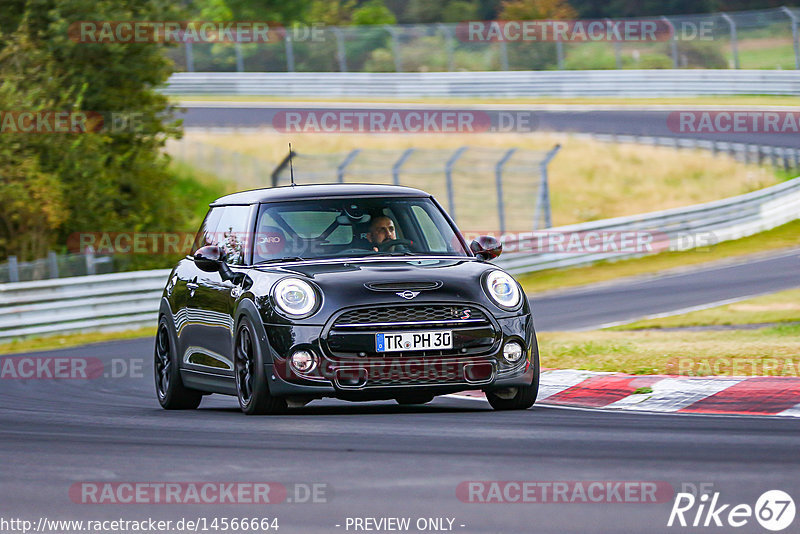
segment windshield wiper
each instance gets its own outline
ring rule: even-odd
[[[302,257],[296,256],[291,256],[287,257],[275,258],[258,262],[254,265],[259,265],[266,264],[283,262],[294,261],[305,261],[306,259]]]
[[[368,257],[381,256],[417,256],[421,254],[407,251],[396,251],[394,252],[379,252],[371,255]]]

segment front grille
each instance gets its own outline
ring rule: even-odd
[[[328,355],[334,358],[351,358],[376,357],[381,358],[468,357],[489,352],[499,341],[497,330],[487,313],[476,306],[468,304],[418,304],[366,307],[349,310],[334,318],[323,333],[323,345]],[[395,352],[376,352],[376,333],[425,331],[446,330],[453,332],[453,347],[449,349],[436,349]]]
[[[349,311],[339,316],[334,323],[333,328],[352,328],[378,326],[386,327],[395,324],[399,326],[406,326],[410,323],[418,323],[434,325],[438,324],[454,326],[465,325],[487,324],[488,320],[485,314],[477,308],[469,305],[402,305],[400,306],[364,308]]]

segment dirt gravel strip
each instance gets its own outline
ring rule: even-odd
[[[763,376],[747,377],[695,377],[672,375],[632,375],[608,372],[599,372],[565,369],[542,370],[537,404],[599,409],[670,413],[778,416],[800,417],[800,377]],[[455,396],[482,398],[482,391],[468,391]]]

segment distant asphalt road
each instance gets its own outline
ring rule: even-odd
[[[142,339],[98,344],[45,353],[36,356],[94,357],[103,361],[104,376],[88,380],[0,380],[0,519],[21,518],[37,524],[40,518],[86,520],[161,520],[278,517],[280,533],[355,532],[345,528],[348,519],[390,517],[453,519],[454,533],[626,533],[731,532],[731,527],[667,527],[675,493],[700,487],[719,494],[719,504],[754,504],[766,490],[782,489],[800,503],[800,419],[612,413],[536,406],[525,412],[493,412],[483,400],[442,397],[423,407],[402,407],[389,402],[352,404],[336,401],[317,401],[283,416],[245,417],[232,397],[208,396],[196,412],[166,412],[158,407],[151,378],[153,340]],[[534,312],[539,330],[576,328],[800,285],[800,249],[738,265],[696,269],[682,273],[534,299]],[[290,489],[290,504],[81,504],[81,489],[93,484],[128,482],[278,482]],[[490,504],[470,502],[456,489],[471,481],[580,482],[653,482],[668,490],[654,503],[587,502]],[[300,503],[303,485],[324,484],[324,502]],[[765,532],[753,518],[736,532]],[[787,532],[797,532],[798,518]],[[686,517],[693,521],[697,506]]]
[[[587,329],[632,321],[647,316],[671,313],[745,297],[800,287],[800,247],[747,259],[736,259],[709,266],[693,268],[663,276],[648,276],[585,287],[531,299],[537,331]]]
[[[630,107],[615,109],[599,109],[563,106],[556,109],[552,106],[486,104],[482,106],[461,106],[456,109],[469,109],[485,111],[515,110],[533,112],[535,129],[541,131],[675,137],[777,146],[800,147],[800,134],[789,130],[785,133],[696,132],[688,131],[676,132],[669,118],[671,113],[684,110],[679,104],[666,109],[637,109]],[[441,109],[445,107],[428,104],[389,104],[307,103],[297,102],[275,103],[214,103],[192,102],[185,107],[182,116],[186,128],[232,127],[249,128],[270,127],[276,114],[281,111],[331,108],[360,110],[396,108],[408,110],[415,109]],[[754,107],[749,108],[738,106],[738,110],[763,109]],[[714,109],[726,109],[724,105]],[[447,108],[457,108],[453,104]],[[687,105],[685,109],[695,109]]]

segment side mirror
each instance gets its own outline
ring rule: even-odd
[[[194,255],[194,261],[198,268],[206,272],[218,272],[224,264],[222,251],[219,246],[212,245],[208,245],[197,250]]]
[[[489,261],[499,256],[502,252],[503,247],[501,242],[492,236],[480,236],[471,242],[470,249],[481,261]]]

